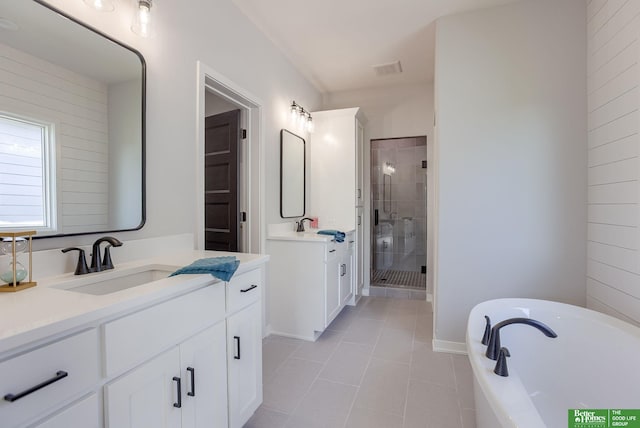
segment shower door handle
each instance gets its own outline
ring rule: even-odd
[[[376,225],[376,227],[379,223],[379,211],[380,210],[376,209],[374,211],[374,225]]]

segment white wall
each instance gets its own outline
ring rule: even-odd
[[[437,215],[435,302],[435,346],[448,347],[447,342],[464,342],[468,313],[474,305],[484,300],[503,297],[528,297],[555,300],[580,305],[585,305],[586,239],[586,69],[586,3],[582,0],[527,0],[509,5],[442,18],[437,26],[435,97],[436,101]]]
[[[427,135],[427,159],[430,164],[433,159],[433,138],[434,108],[433,83],[426,83],[417,85],[407,85],[330,93],[323,96],[323,109],[333,109],[353,107],[360,107],[368,120],[365,126],[364,145],[364,194],[369,196],[365,200],[370,202],[371,188],[370,175],[371,161],[370,140],[377,139]],[[365,286],[369,287],[371,252],[371,204],[365,203],[364,228],[365,233],[364,252]],[[432,240],[433,235],[431,216],[427,216],[427,251],[428,291],[431,292],[433,281]],[[433,212],[433,173],[430,167],[427,173],[428,186],[427,201],[427,213]]]
[[[640,169],[638,159],[640,139],[638,135],[640,102],[638,86],[640,82],[638,38],[640,34],[640,1],[592,0],[588,6],[588,131],[588,221],[587,274],[587,306],[640,325],[640,265],[639,261],[640,238],[638,234],[640,219],[638,210]]]
[[[263,116],[266,169],[263,174],[266,185],[266,223],[280,222],[278,202],[279,170],[279,129],[285,126],[290,103],[293,98],[309,109],[317,109],[321,102],[319,93],[229,0],[193,0],[186,7],[183,2],[165,1],[155,3],[156,37],[151,39],[141,39],[131,32],[130,27],[133,10],[131,2],[118,2],[114,13],[99,13],[78,2],[51,0],[52,4],[117,39],[141,51],[147,63],[147,223],[140,231],[116,234],[121,239],[134,239],[190,232],[199,233],[195,229],[196,183],[194,168],[196,161],[196,110],[197,78],[196,61],[201,61],[264,102]],[[36,241],[37,248],[51,248],[94,241],[95,236],[86,236]]]
[[[56,170],[58,192],[57,199],[58,233],[81,233],[87,230],[104,230],[108,223],[108,146],[107,87],[104,83],[66,69],[0,43],[0,55],[2,59],[2,70],[0,74],[0,111],[51,124],[55,130]]]

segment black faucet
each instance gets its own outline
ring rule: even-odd
[[[121,241],[113,237],[106,236],[98,239],[94,243],[92,249],[92,257],[90,269],[91,272],[99,272],[105,270],[114,268],[111,258],[110,253],[110,246],[118,247],[123,245]],[[101,255],[100,244],[103,242],[108,242],[109,244],[105,249],[104,258],[105,259],[101,260]]]
[[[558,336],[550,327],[539,321],[529,318],[512,318],[503,321],[495,325],[491,329],[486,355],[489,358],[493,360],[497,360],[501,348],[500,337],[500,329],[505,326],[512,324],[524,324],[529,325],[538,329],[548,337],[554,338]]]
[[[302,218],[299,222],[296,222],[297,228],[296,227],[296,232],[304,232],[305,230],[304,225],[304,221],[306,220],[313,221],[313,219],[304,217],[306,218]]]

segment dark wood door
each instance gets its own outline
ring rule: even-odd
[[[240,109],[216,115],[205,118],[205,250],[238,251],[239,231],[238,186],[239,154],[239,146],[241,139],[240,116]]]

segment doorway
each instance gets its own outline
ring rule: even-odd
[[[236,252],[243,251],[246,247],[246,237],[244,223],[246,216],[246,179],[244,174],[245,156],[246,151],[243,146],[243,134],[247,134],[243,127],[243,110],[236,105],[208,91],[205,93],[204,152],[204,250],[210,250]]]
[[[372,197],[371,201],[372,223],[371,237],[372,253],[371,286],[426,290],[427,276],[426,250],[427,228],[426,206],[427,202],[427,136],[371,140],[371,181]]]
[[[205,249],[205,118],[212,113],[211,109],[207,115],[206,104],[210,107],[214,104],[226,105],[226,111],[241,109],[241,128],[246,130],[246,138],[242,139],[240,162],[240,211],[242,218],[239,252],[264,253],[265,247],[265,230],[263,223],[265,208],[264,203],[265,181],[260,178],[265,168],[263,127],[262,122],[262,101],[253,94],[198,60],[197,65],[198,82],[197,87],[197,111],[196,115],[197,145],[195,170],[196,188],[198,196],[195,213],[195,249]],[[225,112],[218,109],[217,113]],[[205,101],[209,96],[209,102]]]

